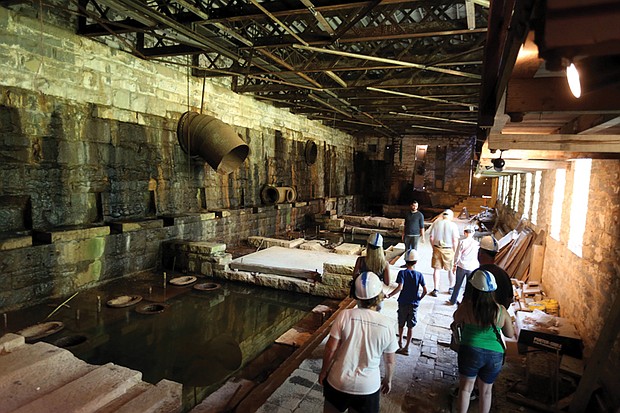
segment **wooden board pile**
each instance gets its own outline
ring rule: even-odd
[[[505,236],[511,238],[504,247],[500,249],[495,259],[495,263],[506,271],[511,277],[523,281],[540,281],[540,272],[542,269],[542,258],[544,254],[545,231],[542,230],[537,233],[532,229],[526,226],[526,221],[522,220],[513,231]],[[507,241],[504,239],[500,239],[498,244],[503,245]]]

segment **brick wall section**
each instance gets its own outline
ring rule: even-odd
[[[537,230],[543,229],[547,231],[542,281],[544,290],[550,297],[558,300],[561,316],[569,318],[576,326],[584,342],[586,356],[590,355],[597,341],[599,334],[606,329],[606,319],[613,304],[617,305],[620,298],[620,250],[618,242],[620,238],[620,160],[592,160],[586,228],[583,241],[583,258],[579,257],[568,248],[570,206],[573,195],[582,198],[586,188],[580,188],[577,193],[573,194],[573,168],[568,168],[563,206],[562,224],[559,242],[549,235],[555,179],[555,170],[543,171],[541,183]],[[620,382],[617,372],[620,367],[620,338],[617,338],[608,358],[603,376],[605,385],[616,398],[616,405],[620,402],[619,397]],[[509,228],[514,228],[523,213],[523,201],[525,193],[525,176],[521,175],[521,181],[519,211],[515,212],[500,204],[501,220],[507,223]]]

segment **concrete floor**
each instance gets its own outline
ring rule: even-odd
[[[414,337],[409,356],[396,355],[396,368],[393,380],[393,390],[387,395],[383,395],[381,401],[381,412],[389,413],[404,412],[453,412],[450,393],[456,385],[458,377],[456,354],[447,347],[450,337],[449,325],[456,306],[446,306],[448,282],[447,272],[442,271],[438,297],[426,296],[421,302],[418,312],[418,323],[414,330]],[[317,413],[323,410],[322,388],[318,383],[318,374],[321,368],[325,339],[287,380],[268,400],[258,411],[262,413]],[[516,405],[506,400],[506,395],[512,385],[524,380],[523,357],[516,354],[508,358],[503,370],[494,387],[493,412],[534,412],[525,407]],[[427,287],[431,292],[433,285],[430,263],[432,252],[430,244],[426,241],[417,247],[422,257],[416,268],[424,274]],[[394,297],[385,301],[382,312],[396,320],[397,315],[397,301]],[[391,269],[395,278],[401,263],[396,263]],[[470,408],[471,413],[477,411],[477,402],[472,402]]]

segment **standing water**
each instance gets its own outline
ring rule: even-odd
[[[80,293],[54,312],[61,300],[54,304],[31,307],[8,315],[7,331],[15,332],[25,327],[45,321],[58,321],[64,323],[64,329],[41,340],[67,349],[86,362],[99,365],[111,362],[142,372],[143,380],[154,384],[165,378],[183,384],[185,405],[197,403],[221,385],[229,377],[240,370],[274,343],[276,339],[308,314],[324,298],[219,280],[207,282],[201,277],[193,285],[177,286],[162,283],[162,275],[152,273],[111,282],[103,286]],[[168,281],[174,277],[167,273]]]

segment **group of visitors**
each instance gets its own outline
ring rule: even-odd
[[[324,388],[324,412],[343,412],[347,410],[359,412],[379,412],[380,393],[387,394],[391,390],[396,354],[408,355],[413,329],[417,323],[417,310],[421,299],[428,294],[423,274],[414,268],[420,258],[417,249],[420,238],[424,236],[424,219],[415,200],[406,218],[402,239],[406,246],[405,268],[400,270],[395,281],[397,288],[385,294],[383,288],[390,285],[389,264],[385,258],[382,235],[376,233],[369,236],[366,255],[356,259],[350,297],[357,299],[357,306],[340,312],[331,327],[329,337],[325,347],[319,381]],[[511,280],[504,270],[493,263],[498,250],[497,241],[491,236],[482,237],[480,243],[473,238],[475,227],[467,226],[464,230],[464,236],[461,240],[450,209],[442,212],[442,219],[434,224],[428,236],[434,252],[432,260],[434,288],[429,295],[437,296],[440,269],[449,271],[451,297],[446,304],[459,304],[454,314],[454,325],[458,325],[461,335],[458,356],[459,376],[459,390],[457,398],[457,412],[467,412],[474,385],[477,380],[480,397],[480,412],[489,412],[492,386],[502,367],[504,348],[499,329],[509,338],[514,335],[511,319],[506,309],[513,300]],[[380,313],[383,299],[398,295],[398,321],[396,326],[392,319]],[[462,284],[466,280],[462,301],[458,301]],[[385,365],[382,379],[380,367],[382,358]],[[404,337],[405,325],[408,330]]]

